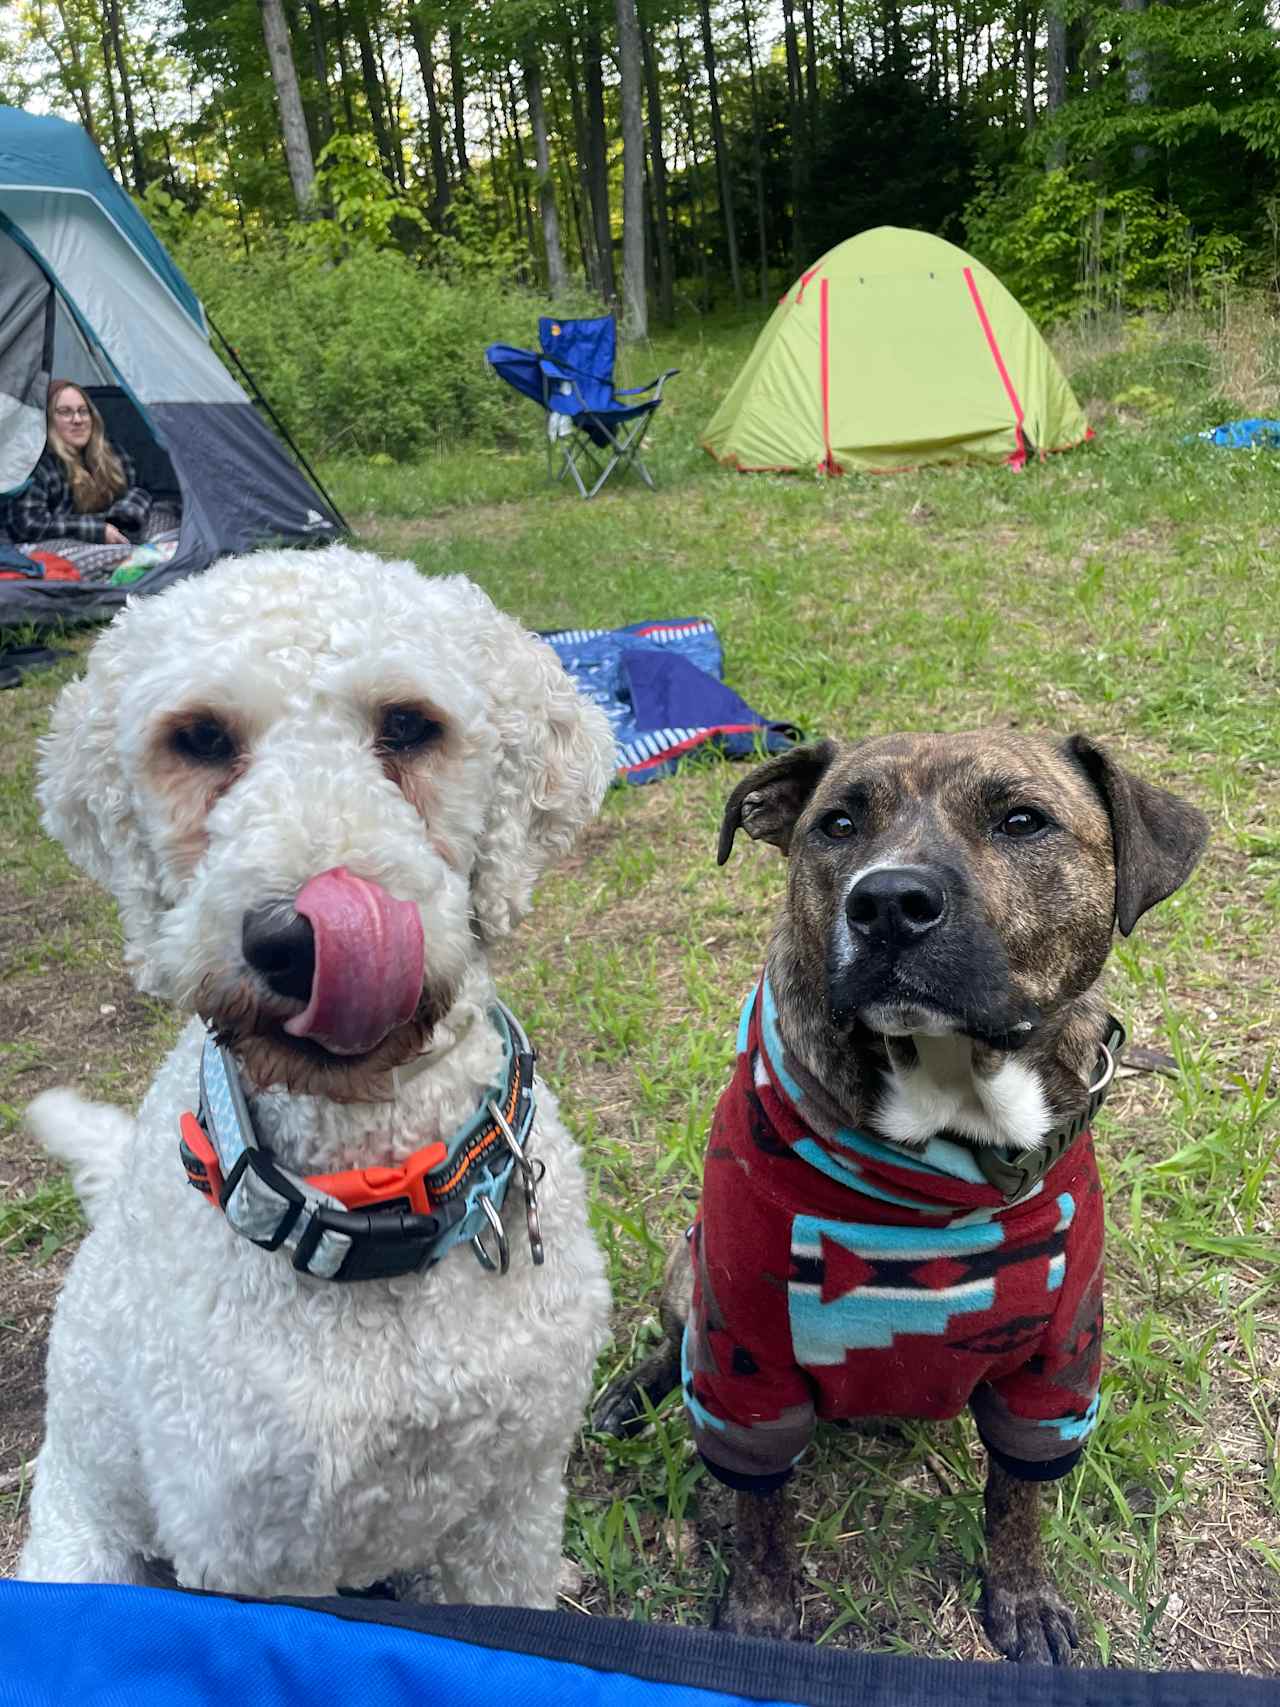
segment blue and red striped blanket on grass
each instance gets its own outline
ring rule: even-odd
[[[714,625],[704,617],[641,622],[621,629],[568,629],[542,633],[580,689],[606,712],[617,742],[619,779],[632,784],[649,783],[674,770],[682,757],[709,743],[731,758],[783,751],[802,737],[793,725],[764,718],[723,683],[723,650]]]

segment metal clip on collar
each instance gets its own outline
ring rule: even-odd
[[[545,1251],[541,1234],[537,1189],[545,1172],[545,1163],[531,1161],[526,1150],[520,1143],[510,1125],[494,1101],[489,1100],[488,1110],[501,1131],[519,1169],[526,1208],[526,1226],[532,1260],[535,1266],[541,1266],[545,1260]],[[506,1267],[504,1260],[503,1273]]]

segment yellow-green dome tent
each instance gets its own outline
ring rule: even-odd
[[[1092,436],[1077,400],[1045,342],[1021,306],[990,271],[954,245],[924,232],[882,226],[862,233],[829,250],[783,297],[705,433],[703,445],[717,459],[741,470],[886,471],[966,459],[1022,466],[1027,457],[1069,448]]]

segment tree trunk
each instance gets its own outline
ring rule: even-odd
[[[433,36],[423,19],[423,9],[419,4],[410,13],[411,34],[424,88],[428,111],[427,137],[431,163],[433,192],[427,215],[434,229],[441,229],[451,197],[451,187],[444,145],[444,130],[437,92],[433,48]]]
[[[465,117],[465,87],[461,28],[455,21],[449,24],[450,74],[454,130],[454,144],[459,177],[464,180],[469,173]]]
[[[646,283],[645,182],[644,128],[642,110],[642,57],[636,0],[615,0],[619,45],[619,65],[623,147],[623,335],[635,342],[648,337],[648,312]]]
[[[42,8],[36,10],[37,25],[43,38],[58,61],[62,79],[72,97],[81,124],[96,146],[98,141],[95,131],[91,90],[74,24],[68,17],[63,0],[55,0],[61,26],[61,37],[67,48],[69,67],[62,64],[55,35],[44,32]]]
[[[698,0],[704,56],[708,80],[709,106],[722,216],[725,231],[729,265],[735,308],[741,310],[744,303],[735,224],[728,156],[719,102],[715,53],[711,30],[709,0]]]
[[[568,284],[561,239],[559,217],[552,171],[543,97],[541,67],[535,53],[530,52],[522,69],[533,137],[540,216],[547,261],[548,292],[553,299],[564,296]]]
[[[588,260],[588,249],[579,199],[578,181],[576,169],[580,159],[576,134],[572,136],[566,129],[563,111],[557,91],[556,79],[553,74],[544,91],[544,101],[549,101],[552,122],[558,141],[556,161],[562,188],[563,206],[567,206],[572,217],[575,243],[585,277],[591,279],[591,269]]]
[[[1036,50],[1039,19],[1039,7],[1035,0],[1029,0],[1024,12],[1022,47],[1023,94],[1022,113],[1024,128],[1029,133],[1033,130],[1036,122],[1035,84],[1036,80],[1037,56]]]
[[[679,79],[686,136],[685,147],[688,160],[691,191],[691,226],[700,274],[702,308],[704,313],[711,312],[712,300],[705,235],[706,219],[701,166],[698,151],[694,112],[690,94],[691,82],[684,40],[678,20],[675,27]]]
[[[800,61],[792,0],[783,0],[785,53],[788,91],[788,113],[791,147],[790,153],[792,218],[792,269],[797,273],[802,269],[805,259],[803,232],[803,207],[807,189],[807,143],[802,106]]]
[[[398,187],[391,138],[384,111],[382,82],[371,33],[366,0],[356,0],[349,12],[353,21],[368,112],[383,175],[393,188]],[[265,7],[269,0],[260,0]]]
[[[759,260],[759,282],[762,307],[768,307],[770,294],[760,109],[757,75],[750,4],[750,0],[742,0],[742,15],[748,62],[752,130],[753,172],[757,218],[757,233]]]
[[[404,155],[403,134],[399,118],[403,88],[403,57],[398,39],[397,46],[400,57],[400,80],[393,95],[386,63],[384,40],[380,32],[375,34],[376,58],[391,149],[391,159],[396,182],[402,191],[407,190],[407,173]]]
[[[802,11],[804,20],[806,41],[805,64],[807,119],[808,137],[810,141],[818,135],[819,115],[819,92],[816,33],[813,0],[802,0]]]
[[[572,153],[578,172],[580,196],[583,208],[580,230],[583,269],[593,291],[603,297],[605,293],[602,265],[597,245],[589,159],[590,153],[585,113],[572,34],[566,29],[563,37],[566,81],[568,86],[575,141]]]
[[[119,0],[107,0],[106,13],[110,43],[119,81],[130,154],[132,160],[134,187],[137,194],[144,194],[147,183],[146,162],[137,131],[128,71],[124,51],[120,14]]]
[[[541,275],[543,270],[538,261],[539,246],[529,192],[529,175],[521,134],[518,101],[513,77],[508,66],[505,82],[506,101],[504,105],[504,112],[509,109],[509,131],[512,141],[518,204],[531,262],[531,270],[534,275]]]
[[[606,303],[612,308],[618,298],[614,266],[608,187],[607,150],[600,39],[595,28],[589,28],[583,35],[583,57],[587,104],[588,181],[591,197],[596,246],[599,259],[601,292]]]
[[[651,33],[641,20],[640,35],[646,85],[650,149],[650,168],[653,199],[656,264],[656,292],[659,314],[664,323],[669,325],[674,322],[674,281],[671,240],[669,188],[663,142],[661,96],[656,57]]]
[[[264,34],[279,109],[286,160],[298,211],[306,218],[312,211],[315,171],[282,0],[260,0]]]
[[[317,90],[317,109],[319,138],[322,148],[334,135],[334,122],[328,82],[327,48],[323,13],[317,0],[305,0],[312,59],[312,70]]]
[[[104,79],[112,137],[112,145],[115,167],[123,181],[125,175],[125,148],[112,68],[112,57],[110,41],[104,12],[101,40]]]
[[[356,128],[354,112],[353,89],[354,80],[348,58],[347,47],[347,21],[344,16],[340,0],[334,0],[335,17],[338,25],[335,37],[338,58],[340,85],[346,129],[348,134],[353,134]]]
[[[1067,92],[1067,24],[1063,12],[1054,4],[1046,14],[1046,116],[1052,117],[1065,103]],[[1066,147],[1064,138],[1056,137],[1050,143],[1046,157],[1047,170],[1060,170],[1066,165]]]
[[[1126,100],[1130,107],[1147,107],[1152,101],[1152,68],[1150,51],[1143,45],[1126,37],[1123,54],[1125,64]],[[1141,143],[1134,146],[1130,153],[1134,168],[1142,168],[1150,161],[1152,153],[1150,146]],[[1143,15],[1148,10],[1148,0],[1121,0],[1121,11],[1134,16]]]

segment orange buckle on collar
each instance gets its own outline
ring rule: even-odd
[[[180,1115],[181,1156],[190,1184],[218,1206],[224,1182],[218,1157],[210,1140],[194,1114],[188,1111]]]
[[[347,1208],[353,1210],[403,1200],[414,1213],[431,1215],[433,1208],[424,1176],[447,1159],[448,1151],[444,1142],[437,1142],[416,1151],[401,1165],[394,1167],[380,1166],[307,1176],[307,1184],[338,1199]]]

